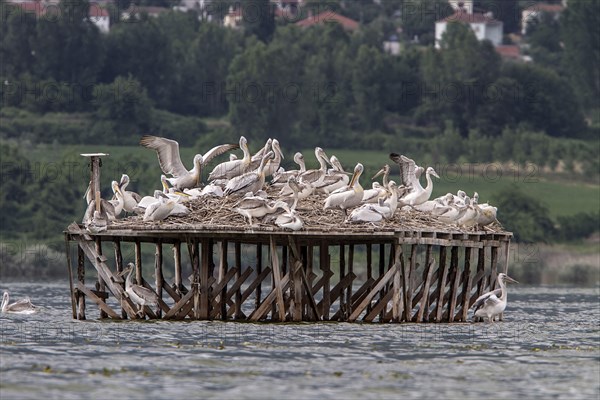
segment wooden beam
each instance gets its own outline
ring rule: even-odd
[[[81,242],[79,242],[77,247],[78,251],[78,255],[77,278],[79,283],[85,285],[85,255],[83,250],[81,246]],[[86,320],[85,311],[85,293],[80,293],[82,294],[77,295],[78,303],[78,307],[77,320]]]
[[[163,296],[162,288],[164,279],[163,274],[162,266],[163,262],[162,243],[161,243],[160,238],[155,245],[155,282],[156,292],[159,299],[162,300]],[[156,316],[160,319],[162,315],[162,311],[160,307],[156,310]]]
[[[66,258],[68,277],[69,279],[70,295],[72,310],[72,315],[73,319],[77,319],[76,302],[76,295],[74,289],[72,269],[71,258],[71,250],[69,240],[67,234],[64,235],[65,242]]]
[[[330,263],[329,248],[327,242],[321,240],[320,247],[320,268],[323,273],[323,278],[322,312],[322,316],[323,320],[329,320],[330,304],[330,282],[329,277],[331,276]]]
[[[256,272],[260,275],[262,271],[262,244],[257,244],[256,249]],[[255,308],[258,308],[261,303],[262,286],[260,281],[256,289],[255,304]]]
[[[250,322],[255,322],[263,318],[263,316],[267,313],[270,306],[275,301],[277,296],[277,292],[276,288],[273,288],[260,305],[248,318]],[[289,273],[283,277],[280,281],[279,287],[282,292],[286,290],[290,284]]]
[[[119,276],[123,270],[123,263],[121,247],[121,242],[119,238],[115,238],[113,241],[114,253],[115,257],[116,271]],[[127,312],[121,307],[121,317],[125,320],[127,317]],[[121,287],[125,290],[125,282],[121,283]]]
[[[438,283],[438,289],[436,295],[437,299],[436,301],[435,316],[433,319],[437,322],[441,322],[443,312],[445,291],[447,278],[448,274],[448,267],[446,251],[448,249],[444,246],[440,246],[439,259],[440,266],[438,271],[441,271],[441,276]]]
[[[107,305],[102,298],[98,297],[92,290],[88,289],[85,285],[78,281],[77,285],[77,289],[84,293],[87,296],[98,305],[99,308],[108,316],[114,319],[121,319],[121,316],[118,314]]]
[[[392,292],[392,319],[396,322],[400,322],[402,314],[402,310],[401,306],[403,303],[401,295],[402,291],[401,282],[401,269],[397,268],[395,275],[394,273]],[[403,254],[402,245],[398,243],[394,245],[396,249],[394,253],[395,258],[395,262],[398,263],[400,258],[403,258]],[[402,267],[403,262],[399,263]]]
[[[399,266],[396,262],[387,272],[379,281],[371,291],[354,310],[348,319],[348,322],[354,322],[363,311],[371,300],[388,282],[394,275]]]
[[[427,259],[429,257],[426,257],[426,268],[427,273],[425,281],[423,284],[422,294],[418,312],[416,316],[416,322],[424,322],[424,317],[428,318],[429,314],[428,310],[430,285],[432,277],[432,274],[435,268],[435,258]],[[428,249],[429,253],[432,250]]]
[[[348,316],[352,313],[352,304],[353,280],[347,288],[346,293],[346,300],[345,302]],[[348,274],[356,276],[353,272],[354,266],[353,268],[354,256],[354,245],[350,243],[348,253]]]
[[[179,296],[182,296],[182,285],[183,287],[182,278],[181,252],[181,242],[177,240],[172,246],[173,255],[174,261],[174,282],[175,290]]]
[[[467,321],[468,317],[468,312],[470,305],[470,297],[472,283],[471,270],[470,266],[471,264],[471,248],[467,247],[465,249],[465,256],[463,274],[463,281],[462,298],[461,305],[462,303],[461,321]]]
[[[330,292],[330,301],[335,302],[337,298],[342,296],[344,293],[346,288],[350,285],[356,277],[353,273],[345,275],[343,279],[338,282]],[[345,315],[344,311],[340,309],[340,313],[336,313],[336,315],[341,322],[345,319]],[[316,306],[318,310],[322,309],[323,305],[323,300],[321,300]]]
[[[233,275],[226,280],[225,279],[226,275],[228,275],[228,265],[227,261],[228,251],[228,243],[225,239],[221,241],[219,260],[219,282],[223,282],[225,281],[225,285],[222,286],[221,292],[218,296],[219,302],[215,307],[219,306],[220,310],[221,317],[223,320],[227,319],[226,301],[227,289],[227,283]]]
[[[450,289],[450,293],[448,315],[448,322],[453,322],[454,318],[456,306],[458,288],[461,275],[458,269],[458,247],[454,246],[451,250],[451,260],[450,269],[452,276],[452,285]]]
[[[385,310],[386,306],[393,297],[393,291],[388,291],[384,297],[378,300],[376,304],[369,313],[365,315],[366,316],[362,319],[366,322],[372,322],[381,312]]]
[[[101,274],[99,273],[97,278],[97,282],[98,288],[100,291],[104,292],[106,291],[106,287],[105,283],[102,278]],[[101,241],[100,238],[96,237],[94,241],[95,242],[96,252],[99,256],[103,256],[102,249]],[[106,318],[109,316],[107,314],[102,307],[100,307],[100,317],[101,319]],[[101,299],[102,302],[105,299]],[[99,173],[99,168],[98,170],[98,175]],[[94,158],[91,159],[94,160]]]
[[[212,255],[212,250],[211,241],[206,239],[201,242],[202,249],[201,254],[202,260],[200,268],[200,308],[199,317],[202,319],[208,319],[210,313],[209,306],[210,308],[209,299],[209,287],[210,267],[210,258]]]
[[[195,291],[191,290],[186,294],[178,301],[173,305],[169,311],[165,314],[163,318],[166,319],[171,319],[175,317],[186,303],[191,302],[193,295],[194,297],[194,292]]]
[[[234,265],[237,270],[237,282],[242,278],[241,249],[241,243],[237,240],[234,245]],[[235,297],[235,313],[234,315],[235,319],[240,319],[242,316],[241,308],[242,304],[242,300],[241,283],[236,290]],[[253,271],[250,267],[245,270]]]
[[[275,244],[273,236],[270,236],[270,243],[271,261],[273,269],[274,288],[276,295],[276,300],[278,311],[278,317],[279,321],[285,321],[286,312],[285,305],[283,297],[283,290],[281,284],[281,273],[278,255],[277,252],[277,248]]]

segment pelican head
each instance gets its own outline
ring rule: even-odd
[[[426,171],[427,176],[428,175],[431,175],[439,179],[440,178],[438,174],[436,172],[432,167],[428,167]]]
[[[519,284],[519,282],[508,276],[508,275],[504,273],[500,273],[499,272],[498,277],[499,282],[506,283],[512,283]]]
[[[476,205],[477,204],[479,199],[479,195],[478,192],[474,192],[473,196],[472,199],[473,197],[473,201]]]
[[[461,198],[459,199],[464,199],[466,196],[466,192],[465,192],[462,190],[458,190],[457,193],[457,197]]]
[[[203,163],[203,158],[201,154],[196,154],[193,160],[194,168],[200,168],[202,163]]]
[[[247,140],[244,136],[240,136],[239,143],[239,147],[242,149],[247,148]]]
[[[383,174],[389,174],[390,168],[388,164],[385,164],[383,168],[378,171],[372,178],[372,180],[376,179],[378,177]]]
[[[119,184],[120,188],[124,190],[126,186],[130,183],[130,179],[128,175],[126,174],[122,174]]]
[[[302,153],[298,152],[297,151],[294,155],[293,160],[297,163],[295,164],[301,165],[301,164],[304,160]]]
[[[354,169],[354,173],[353,174],[350,182],[348,185],[349,188],[352,188],[359,179],[361,175],[364,170],[364,166],[360,163],[357,163],[357,164]]]
[[[281,159],[283,159],[285,158],[281,150],[281,148],[278,140],[277,139],[273,139],[272,143],[272,147],[274,151],[280,155]]]
[[[163,192],[168,194],[169,190],[167,178],[164,174],[162,175],[161,176],[161,181],[163,188]]]
[[[113,180],[111,183],[111,187],[113,191],[113,193],[117,194],[118,193],[122,195],[121,189],[118,182]]]

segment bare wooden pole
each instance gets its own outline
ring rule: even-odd
[[[439,257],[439,266],[438,273],[442,273],[438,281],[438,288],[436,292],[436,298],[437,296],[434,318],[436,322],[441,322],[443,312],[445,292],[446,285],[448,274],[447,254],[446,256],[447,246],[440,246]]]
[[[345,268],[346,270],[345,249],[345,245],[341,244],[343,245],[339,245],[339,281],[341,282],[344,278],[346,274]],[[342,293],[339,302],[340,310],[342,310],[341,317],[344,321],[348,316],[345,303],[345,298]]]
[[[208,319],[210,313],[209,306],[209,276],[211,267],[210,264],[210,258],[212,258],[212,241],[203,239],[201,243],[202,249],[202,262],[200,268],[200,310],[199,317],[202,319]]]
[[[236,277],[239,281],[242,275],[241,256],[241,243],[238,241],[236,241],[234,247],[235,254],[235,258],[234,263],[237,270]],[[237,288],[235,295],[235,319],[239,319],[242,318],[241,308],[242,304],[242,295],[241,288]]]
[[[257,244],[256,249],[256,267],[257,275],[260,275],[262,272],[262,244]],[[257,310],[261,303],[261,295],[262,287],[261,283],[259,283],[256,289],[255,304],[255,310],[256,308]]]
[[[78,263],[77,276],[78,282],[82,285],[80,286],[85,286],[85,254],[82,248],[78,245],[77,247],[78,251]],[[77,320],[86,320],[85,309],[85,294],[78,290],[78,309]]]
[[[330,263],[329,248],[326,241],[322,241],[320,245],[320,268],[325,278],[323,288],[323,307],[322,312],[323,320],[329,320],[330,302],[330,279],[329,279],[331,270],[330,269]]]
[[[121,273],[123,270],[123,263],[121,247],[121,242],[119,238],[115,238],[113,242],[115,258],[116,269],[117,273]],[[128,315],[121,304],[121,318],[126,319]],[[125,286],[125,281],[120,285],[124,290]]]
[[[175,268],[174,275],[174,290],[179,296],[183,296],[182,289],[182,277],[181,254],[181,241],[177,241],[173,244],[172,251],[173,249],[174,265],[174,270]]]
[[[416,315],[416,322],[423,322],[424,320],[429,318],[429,298],[430,286],[433,272],[435,265],[435,260],[432,260],[431,256],[432,250],[432,245],[427,245],[425,259],[425,267],[424,274],[425,278],[422,285],[421,296],[419,310]]]
[[[66,255],[67,269],[69,281],[70,292],[70,296],[72,308],[72,313],[73,319],[77,319],[76,302],[76,295],[74,290],[73,279],[71,259],[71,249],[68,234],[65,234],[64,239],[65,237],[65,245]]]
[[[401,278],[402,273],[401,268],[404,262],[398,261],[403,257],[401,244],[397,243],[394,245],[396,249],[394,253],[395,258],[396,272],[394,273],[392,291],[393,291],[392,300],[392,320],[395,322],[400,322],[402,314],[402,310],[401,306],[402,304],[401,291],[402,293]]]
[[[367,262],[366,269],[367,277],[367,281],[369,281],[373,279],[372,272],[372,247],[371,243],[367,243],[369,244],[366,244],[366,256]],[[366,310],[367,314],[371,311],[371,306],[370,302],[367,306]]]
[[[104,294],[106,294],[106,285],[104,281],[100,275],[100,273],[98,273],[97,282],[97,290],[102,293],[101,301],[105,303],[105,299]],[[97,237],[95,239],[95,245],[97,254],[101,256],[103,255],[102,250],[101,238]],[[105,309],[100,308],[100,317],[101,319],[108,318],[108,314],[103,310]]]
[[[142,267],[141,248],[141,244],[140,242],[137,238],[135,241],[135,264],[136,282],[138,285],[142,285]]]
[[[163,289],[163,283],[164,279],[163,274],[163,267],[162,269],[163,262],[162,243],[159,239],[155,245],[155,282],[156,292],[159,298],[162,299]],[[156,311],[156,316],[161,319],[162,316],[162,311],[159,305]]]
[[[452,285],[450,289],[449,307],[448,316],[448,322],[453,322],[456,305],[458,288],[460,279],[460,274],[458,270],[458,246],[453,246],[451,250],[451,260],[450,269],[452,276]]]
[[[498,270],[497,272],[498,256],[498,248],[496,247],[491,247],[491,267],[490,286],[490,290],[494,289],[496,285]]]
[[[224,280],[228,270],[227,256],[228,254],[228,242],[222,239],[220,249],[219,278],[219,282],[222,282]],[[225,284],[222,289],[219,298],[220,311],[222,320],[227,320],[227,305],[226,301],[227,289],[227,284]]]
[[[463,275],[462,311],[461,316],[461,320],[465,322],[468,318],[468,311],[470,304],[470,295],[472,282],[471,273],[471,248],[466,246],[465,251],[465,255]]]
[[[200,257],[199,253],[200,253],[199,243],[197,239],[194,239],[192,245],[192,255],[191,253],[193,276],[192,281],[193,303],[193,311],[195,320],[200,318]]]
[[[379,278],[383,277],[385,273],[385,244],[381,243],[379,246]],[[381,287],[379,294],[379,299],[380,301],[384,299],[386,292],[385,285]],[[379,317],[381,321],[382,320],[384,316],[384,310],[381,310]]]
[[[347,289],[346,296],[346,307],[348,317],[352,312],[352,292],[353,294],[352,285],[353,282],[351,282]],[[352,276],[353,274],[354,249],[354,245],[350,243],[348,253],[348,274]]]

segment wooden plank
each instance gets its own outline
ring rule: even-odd
[[[352,302],[352,309],[354,310],[363,300],[369,292],[373,284],[377,282],[374,278],[370,278],[355,292],[354,292],[351,300]],[[331,318],[331,320],[339,320],[341,315],[341,310],[338,310]],[[366,308],[369,310],[369,307]]]
[[[160,238],[155,245],[155,282],[156,292],[159,299],[162,300],[163,296],[162,288],[164,279],[163,274],[162,266],[163,262],[162,243],[161,243]],[[161,306],[156,310],[156,316],[161,319],[162,313]]]
[[[383,311],[384,311],[389,302],[393,297],[393,291],[388,291],[383,298],[380,299],[372,309],[362,320],[366,322],[371,322]]]
[[[387,272],[379,281],[371,291],[354,310],[348,319],[348,322],[354,322],[366,307],[371,300],[388,282],[392,278],[396,271],[399,266],[396,262]]]
[[[330,298],[331,302],[336,302],[337,298],[342,296],[344,294],[345,288],[352,284],[353,280],[356,279],[356,275],[352,274],[347,274],[343,279],[338,282],[330,292]],[[340,321],[344,320],[346,316],[343,310],[342,311],[340,307],[340,315],[336,314]],[[324,303],[322,299],[317,305],[317,310],[322,310],[323,305]]]
[[[490,287],[490,291],[495,289],[496,287],[496,282],[498,273],[497,269],[498,259],[498,248],[496,247],[492,247],[491,250],[491,264]]]
[[[384,276],[385,268],[385,244],[381,243],[382,244],[379,244],[379,277],[380,277]],[[383,286],[380,291],[379,296],[380,300],[381,298],[382,300],[386,293],[385,286]],[[381,310],[381,314],[380,316],[382,319],[384,310]]]
[[[477,284],[476,298],[480,296],[484,293],[485,285],[485,248],[478,249],[477,273],[474,282],[478,283]]]
[[[69,281],[70,295],[72,310],[72,315],[73,319],[77,319],[76,302],[76,295],[74,289],[72,269],[71,258],[71,250],[69,241],[67,233],[64,236],[65,241],[66,259],[68,275]]]
[[[323,294],[322,298],[323,303],[322,310],[322,320],[329,320],[330,304],[330,282],[329,277],[331,276],[329,248],[326,242],[322,241],[320,244],[320,268],[323,273]]]
[[[423,285],[422,294],[419,309],[416,315],[416,322],[424,322],[424,317],[429,317],[428,309],[429,301],[429,297],[430,285],[432,277],[432,274],[435,268],[435,259],[428,259],[426,263],[427,276]]]
[[[396,322],[400,322],[402,314],[401,304],[403,304],[401,295],[402,291],[401,282],[401,270],[399,267],[393,277],[392,300],[392,319]],[[402,245],[396,242],[395,247],[395,262],[399,262],[399,258],[403,258],[403,252]],[[368,311],[367,315],[371,314]],[[404,265],[401,262],[400,265]]]
[[[443,246],[440,247],[439,258],[440,266],[438,271],[441,271],[442,274],[439,280],[438,287],[436,294],[436,306],[435,311],[434,318],[429,317],[437,322],[441,322],[443,312],[445,291],[448,274],[448,266],[446,252],[447,248]]]
[[[452,281],[453,282],[451,288],[449,295],[450,295],[449,302],[448,317],[447,321],[451,323],[454,319],[456,305],[458,288],[461,275],[458,270],[458,247],[454,246],[451,250],[451,260],[450,269],[453,278]]]
[[[141,248],[141,244],[139,240],[136,240],[134,245],[135,249],[135,270],[136,284],[141,285],[142,279],[142,267]]]
[[[239,293],[241,298],[241,294],[239,290],[242,285],[246,280],[253,272],[253,268],[247,267],[243,274],[240,274],[236,267],[232,268],[235,272],[236,279],[227,292],[225,296],[222,301],[227,305],[230,303],[230,299],[235,295]],[[235,302],[231,308],[225,312],[225,318],[226,318],[234,314],[237,306]],[[211,312],[211,318],[215,318],[219,314],[220,310],[214,309]]]
[[[191,290],[186,294],[178,301],[173,305],[169,311],[165,314],[163,318],[166,319],[171,319],[175,317],[179,312],[184,305],[189,302],[193,304],[193,301],[191,301],[194,295],[194,292],[195,291]]]
[[[345,246],[344,244],[339,244],[339,279],[338,283],[344,279],[346,273]],[[342,310],[342,315],[343,313],[342,320],[348,317],[347,310],[345,304],[345,296],[341,295],[339,298],[339,309]],[[332,304],[335,300],[332,293],[330,291],[330,301]]]
[[[123,263],[121,247],[121,242],[119,238],[115,238],[113,241],[114,253],[115,257],[116,271],[119,276],[123,270]],[[121,307],[121,316],[123,319],[127,319],[127,312]],[[125,282],[121,283],[121,287],[125,290]]]
[[[271,274],[271,267],[266,267],[253,281],[245,290],[242,294],[241,299],[241,303],[245,302],[255,290],[258,285]],[[236,319],[245,319],[245,315],[240,311],[239,318],[236,315]],[[228,312],[228,317],[233,313]],[[247,268],[250,269],[252,268]]]
[[[183,287],[182,278],[181,252],[181,243],[182,242],[178,241],[172,245],[172,248],[174,260],[174,280],[175,290],[180,297],[182,294],[182,285]]]
[[[261,275],[262,269],[262,244],[258,244],[256,247],[256,268],[257,274]],[[261,281],[256,288],[255,303],[255,309],[259,307],[261,303],[261,296],[262,288]]]
[[[366,264],[367,281],[372,280],[373,280],[372,269],[372,244],[367,242],[366,247],[366,260],[367,266]],[[367,307],[367,313],[369,312],[371,308],[371,304],[370,303]]]
[[[465,257],[463,273],[463,283],[462,298],[461,305],[462,303],[461,321],[467,321],[468,317],[468,312],[470,305],[470,297],[472,282],[471,271],[470,267],[471,261],[471,248],[465,247]]]
[[[276,295],[276,302],[278,310],[278,321],[285,321],[286,310],[284,301],[283,296],[283,290],[281,284],[281,273],[277,251],[277,249],[273,237],[272,235],[270,238],[270,243],[271,261],[273,269],[274,287]]]
[[[96,237],[94,241],[97,255],[97,257],[101,262],[105,262],[106,260],[102,253],[102,247],[100,238]],[[97,279],[97,284],[100,291],[105,292],[106,290],[106,285],[99,272]],[[107,314],[102,307],[100,307],[100,317],[101,319],[109,317]],[[102,298],[101,301],[105,301]]]
[[[105,303],[103,299],[97,296],[92,290],[88,289],[85,285],[78,281],[77,285],[77,289],[82,292],[99,306],[100,309],[108,316],[114,319],[121,319],[121,316],[113,310]]]
[[[429,267],[431,256],[431,252],[432,250],[430,244],[426,248],[425,260],[424,267],[422,272],[421,281],[412,288],[420,288],[417,294],[413,296],[412,304],[412,308],[416,307],[420,303],[423,298],[425,286],[425,281],[427,280],[427,276],[430,272]],[[415,314],[412,320],[416,320],[416,312]],[[428,295],[426,297],[428,300]],[[425,306],[428,307],[428,304]]]
[[[237,240],[234,245],[234,263],[235,267],[238,271],[237,278],[238,283],[242,277],[241,252],[241,243]],[[235,299],[235,319],[240,319],[242,316],[241,308],[242,304],[242,300],[241,283],[236,290]],[[245,270],[253,271],[250,267]]]
[[[81,242],[79,242],[77,247],[78,251],[78,257],[77,278],[79,283],[85,285],[85,257],[84,252],[81,246]],[[78,302],[78,307],[77,320],[86,320],[85,311],[85,295],[82,293],[77,296]]]
[[[347,287],[346,294],[346,300],[345,302],[348,316],[352,313],[352,297],[353,285],[351,284]],[[353,271],[354,267],[353,268],[354,254],[354,245],[350,243],[348,253],[348,272],[350,275],[354,275]]]
[[[268,311],[274,301],[276,301],[277,296],[277,292],[276,288],[273,288],[260,305],[249,317],[249,321],[255,322],[263,318]],[[279,287],[282,292],[287,289],[290,283],[289,274],[288,272],[280,281]]]
[[[200,302],[199,319],[207,319],[210,314],[209,305],[209,286],[210,268],[210,264],[209,259],[212,253],[212,246],[210,246],[209,240],[202,240],[201,245],[201,255],[202,261],[200,267]]]
[[[199,242],[194,238],[189,249],[191,251],[190,256],[192,260],[192,284],[191,282],[193,297],[193,304],[194,318],[199,319],[200,317],[200,254]]]
[[[410,267],[410,257],[409,259],[409,263],[405,263],[403,256],[400,260],[400,263],[402,271],[403,302],[404,307],[403,314],[401,319],[406,321],[410,321],[411,310],[411,306],[412,298],[410,294],[410,274],[411,276]],[[412,249],[411,252],[412,255]]]

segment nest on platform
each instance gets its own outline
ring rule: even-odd
[[[418,231],[459,232],[469,233],[475,231],[491,233],[504,233],[501,225],[496,223],[480,228],[467,228],[443,222],[430,213],[418,211],[406,207],[402,209],[398,208],[392,218],[376,223],[345,223],[346,216],[342,210],[324,210],[323,206],[327,195],[312,195],[307,198],[299,201],[296,210],[298,216],[302,219],[304,226],[301,231],[341,232],[382,231]],[[220,197],[205,196],[182,202],[190,211],[189,215],[181,216],[171,216],[162,221],[143,221],[142,215],[131,216],[113,221],[107,229],[123,229],[146,230],[158,229],[169,230],[204,229],[241,230],[249,229],[256,230],[278,230],[285,231],[272,222],[264,222],[259,218],[254,219],[254,225],[250,226],[246,219],[233,209],[240,197]],[[277,190],[268,194],[270,199],[276,199]]]

